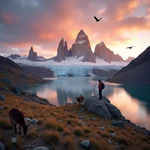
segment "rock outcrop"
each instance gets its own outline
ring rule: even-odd
[[[65,58],[69,56],[67,43],[68,42],[64,41],[63,37],[59,43],[59,45],[57,51],[57,56],[54,58],[53,59],[58,62],[63,61],[61,60],[65,60]]]
[[[33,47],[31,47],[29,52],[28,59],[32,61],[39,61],[38,57],[36,52],[34,52]]]
[[[96,57],[103,59],[107,62],[109,62],[109,63],[113,61],[118,61],[119,62],[124,61],[122,57],[121,56],[117,54],[115,55],[113,51],[112,51],[108,48],[106,46],[104,43],[105,42],[100,42],[100,43],[96,45],[94,54],[95,54]]]
[[[127,66],[123,68],[118,72],[110,79],[107,81],[112,82],[124,84],[150,84],[150,72],[149,68],[150,64],[150,45],[148,48],[135,59],[130,62]]]
[[[89,109],[87,110],[90,111],[96,114],[108,119],[112,118],[121,119],[125,119],[122,115],[120,111],[117,107],[110,103],[110,101],[105,97],[102,98],[102,100],[98,100],[98,97],[94,96],[91,97],[86,99],[84,103],[85,108]]]

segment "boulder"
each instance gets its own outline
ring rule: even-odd
[[[13,89],[14,92],[18,95],[24,94],[25,92],[23,88],[19,86],[15,86]]]
[[[50,149],[44,146],[39,146],[41,147],[36,147],[32,150],[50,150]]]
[[[115,106],[109,103],[106,104],[106,105],[109,110],[114,118],[118,119],[122,119],[120,118],[125,119],[122,115],[119,109]]]
[[[115,106],[111,104],[109,100],[105,97],[102,98],[102,100],[98,100],[98,97],[94,96],[91,97],[86,99],[84,103],[85,108],[89,109],[87,110],[90,111],[103,117],[107,119],[114,118],[118,119],[122,119],[124,118],[121,113],[119,109]]]
[[[90,144],[90,141],[88,140],[84,140],[80,143],[81,145],[82,146],[88,148]]]
[[[0,80],[4,82],[4,83],[9,85],[13,85],[13,81],[9,78],[5,78]]]
[[[0,143],[0,150],[4,150],[5,149],[5,145],[1,142]]]
[[[112,123],[113,126],[117,126],[122,127],[124,128],[125,126],[125,122],[121,120],[113,120]]]
[[[0,100],[4,101],[5,100],[5,96],[1,95],[0,96]]]

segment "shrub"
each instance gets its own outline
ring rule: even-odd
[[[117,143],[125,145],[128,145],[128,143],[127,139],[123,136],[120,136],[116,137],[116,139]]]
[[[91,133],[91,130],[87,127],[83,127],[84,134],[85,133]]]
[[[77,136],[83,136],[84,134],[83,130],[81,128],[77,127],[74,129],[74,134]]]
[[[63,131],[64,129],[63,125],[61,124],[63,123],[58,122],[55,118],[51,118],[47,120],[44,125],[45,128],[48,129],[60,131]]]
[[[47,130],[43,133],[42,138],[45,142],[45,143],[50,144],[48,143],[53,143],[57,145],[58,144],[59,144],[61,137],[60,139],[60,134],[58,132],[54,131],[51,131]]]
[[[77,147],[75,143],[71,137],[66,137],[68,138],[65,138],[64,142],[64,146],[65,150],[77,150]]]
[[[67,128],[65,129],[64,130],[64,134],[62,135],[67,136],[72,134],[70,130]]]
[[[34,139],[38,138],[38,134],[35,130],[31,130],[27,135],[27,138],[31,140],[35,140]]]
[[[11,123],[10,124],[10,120],[9,122],[6,118],[0,118],[0,128],[5,129],[12,129],[13,127]]]

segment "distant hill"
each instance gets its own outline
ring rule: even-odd
[[[130,62],[127,66],[123,68],[118,72],[110,79],[107,81],[112,82],[127,84],[150,84],[150,45],[148,48],[135,59]]]
[[[44,82],[46,81],[36,76],[34,76],[30,74],[25,73],[22,67],[15,63],[11,60],[7,58],[0,56],[0,79],[5,78],[9,78],[15,83],[18,85],[24,85],[32,83]]]

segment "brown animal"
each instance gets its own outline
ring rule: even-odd
[[[79,105],[80,106],[78,107],[83,106],[84,98],[81,94],[80,97],[76,97],[77,101]]]
[[[19,124],[19,135],[21,135],[21,126],[22,128],[25,136],[28,130],[28,126],[30,126],[25,124],[24,116],[22,112],[16,108],[12,108],[9,112],[9,118],[11,122],[13,125],[15,132],[16,135],[17,133],[16,123],[17,124]]]

